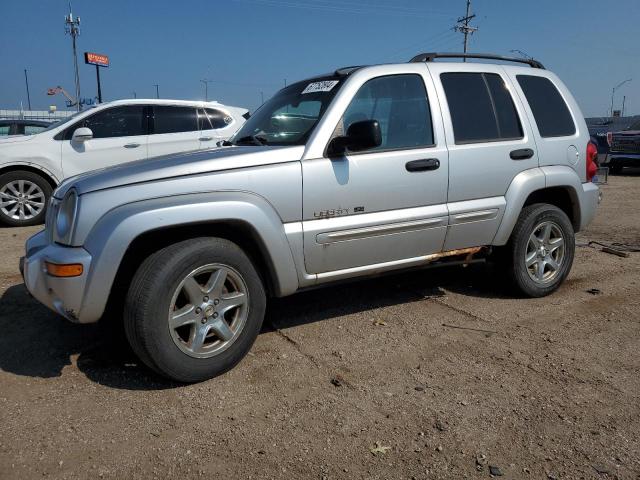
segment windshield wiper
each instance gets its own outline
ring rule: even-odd
[[[254,135],[248,135],[240,138],[234,142],[235,145],[246,144],[251,145],[262,146],[267,144],[268,140],[264,136]]]

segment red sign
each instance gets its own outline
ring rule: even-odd
[[[85,63],[88,64],[104,67],[109,67],[109,58],[107,55],[90,52],[84,52],[85,59]]]

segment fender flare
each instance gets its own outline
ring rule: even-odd
[[[116,275],[127,249],[136,238],[145,233],[162,228],[183,226],[199,223],[232,221],[245,223],[257,233],[264,246],[273,270],[275,295],[282,296],[294,293],[298,288],[298,277],[291,249],[286,237],[283,223],[275,210],[263,197],[247,192],[211,192],[158,198],[136,202],[120,206],[106,213],[93,227],[84,244],[92,257],[81,313],[82,317],[97,320],[103,313]]]
[[[505,196],[506,202],[506,208],[501,223],[491,245],[502,246],[508,242],[515,225],[527,199],[533,192],[547,188],[556,187],[566,188],[573,201],[576,217],[581,228],[589,221],[583,217],[584,209],[580,208],[582,187],[580,179],[572,168],[567,166],[550,166],[548,167],[538,167],[524,171],[515,176],[510,185]]]

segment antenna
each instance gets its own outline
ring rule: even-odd
[[[79,16],[74,19],[72,11],[71,1],[69,1],[69,14],[65,18],[65,33],[71,35],[72,39],[73,59],[74,63],[75,81],[75,88],[76,98],[75,105],[78,111],[81,111],[80,92],[80,83],[78,66],[77,55],[76,40],[80,33],[80,20]]]
[[[468,36],[473,34],[479,28],[469,26],[470,19],[471,20],[477,16],[471,13],[471,0],[467,0],[466,5],[466,16],[458,18],[457,23],[453,28],[456,31],[463,33],[464,37],[463,47],[464,46],[463,52],[467,54],[468,40]],[[462,61],[466,61],[465,57]]]

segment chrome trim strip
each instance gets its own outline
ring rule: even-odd
[[[499,211],[498,207],[493,209],[490,209],[478,211],[462,213],[453,215],[451,215],[450,224],[458,224],[476,221],[494,219]]]
[[[424,228],[434,227],[446,225],[447,217],[437,217],[428,219],[406,222],[383,225],[354,229],[331,232],[318,234],[316,238],[317,243],[323,244],[362,238],[378,236],[382,235],[420,230]]]

